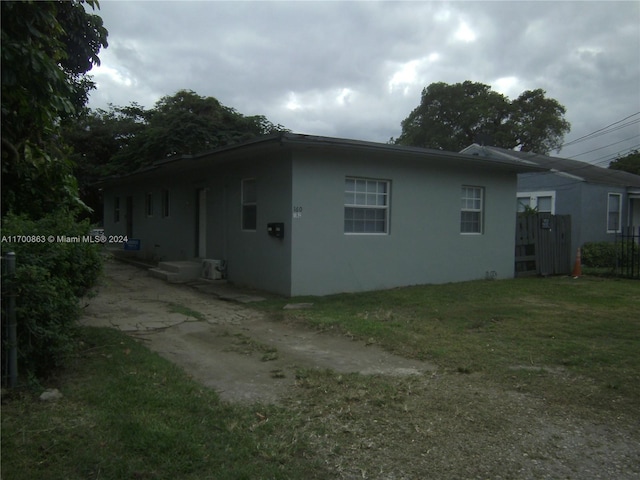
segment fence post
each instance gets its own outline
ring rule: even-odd
[[[5,255],[8,280],[8,303],[7,307],[8,327],[8,336],[9,358],[8,366],[9,374],[9,386],[13,388],[17,386],[18,376],[17,347],[17,325],[15,307],[15,287],[14,282],[16,263],[16,259],[15,252],[9,252]]]

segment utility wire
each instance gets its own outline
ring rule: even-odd
[[[560,146],[563,147],[575,144],[597,136],[602,135],[608,133],[606,130],[635,116],[640,115],[640,111],[639,111],[620,120],[592,132],[562,145]],[[611,132],[624,127],[640,122],[640,119],[638,119],[621,126],[615,128],[610,130]]]
[[[602,164],[616,160],[618,155],[625,154],[625,156],[634,151],[640,149],[640,143],[639,143],[620,151],[613,154],[610,154],[599,157],[589,163],[594,165],[598,164]]]
[[[600,150],[607,148],[611,146],[631,140],[635,138],[640,137],[640,134],[636,134],[631,137],[600,147],[574,155],[565,158],[573,159],[573,158]],[[588,162],[591,163],[595,163],[592,161]]]

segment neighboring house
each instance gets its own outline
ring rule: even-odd
[[[140,240],[139,256],[154,260],[216,259],[225,261],[227,277],[231,282],[290,296],[373,290],[416,284],[452,282],[488,278],[512,278],[514,274],[514,247],[516,174],[542,170],[538,167],[507,158],[483,159],[471,155],[360,141],[285,133],[268,136],[201,154],[168,158],[132,174],[106,179],[102,183],[105,212],[104,226],[107,235],[125,235]]]
[[[572,223],[572,252],[588,242],[608,241],[614,242],[616,233],[621,233],[623,227],[640,227],[640,176],[622,171],[599,167],[585,162],[527,152],[522,152],[474,144],[466,148],[462,152],[490,159],[507,159],[521,161],[528,165],[538,165],[548,171],[522,173],[518,175],[518,185],[517,202],[518,211],[523,211],[528,206],[542,212],[560,215],[571,215]]]

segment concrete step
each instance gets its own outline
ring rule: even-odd
[[[189,261],[164,261],[159,263],[157,268],[163,270],[168,271],[173,273],[177,273],[188,272],[200,274],[202,267],[201,262]]]
[[[199,262],[185,261],[171,261],[169,262],[159,262],[158,267],[149,269],[149,274],[154,277],[162,279],[170,283],[178,283],[187,282],[199,278],[201,275],[202,267]]]
[[[179,274],[171,272],[157,268],[150,268],[148,271],[149,275],[155,278],[159,278],[160,279],[166,281],[170,283],[180,283]],[[189,280],[184,280],[187,281]]]

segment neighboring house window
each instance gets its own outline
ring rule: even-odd
[[[153,216],[153,197],[152,193],[147,193],[145,199],[145,205],[146,215],[149,216]]]
[[[470,186],[462,186],[461,195],[460,233],[465,234],[483,234],[483,196],[484,190],[482,187]]]
[[[550,196],[541,196],[537,198],[537,208],[539,213],[552,213],[552,197]]]
[[[517,209],[518,213],[524,212],[527,208],[527,207],[535,210],[539,213],[546,213],[555,214],[555,191],[541,191],[539,192],[518,192],[517,197]]]
[[[114,223],[118,223],[120,220],[120,198],[115,196],[114,201]]]
[[[256,184],[255,179],[243,179],[241,183],[241,196],[242,210],[241,214],[242,216],[241,221],[242,229],[255,231],[257,227],[257,207]]]
[[[170,202],[169,191],[165,189],[163,191],[162,189],[161,204],[161,214],[163,218],[169,217],[170,207]]]
[[[608,196],[608,207],[607,228],[607,232],[610,233],[620,232],[621,222],[621,194],[609,193]]]
[[[345,182],[344,223],[344,232],[362,234],[388,234],[389,181],[382,180],[346,177]]]
[[[517,199],[517,212],[520,213],[526,212],[527,208],[531,208],[530,196],[522,197],[524,196],[518,196]]]

